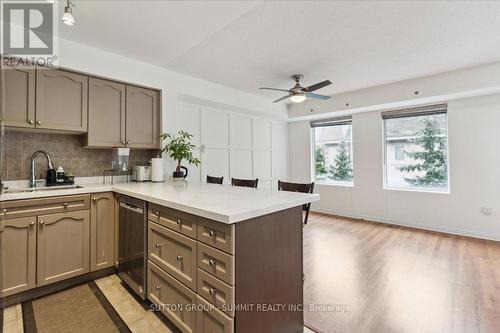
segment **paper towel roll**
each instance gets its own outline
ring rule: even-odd
[[[161,158],[152,158],[151,161],[152,170],[151,173],[151,181],[156,182],[162,182],[164,181],[163,164],[163,159]]]

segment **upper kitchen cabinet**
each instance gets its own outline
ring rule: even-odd
[[[55,69],[38,69],[36,73],[36,128],[66,131],[79,132],[87,132],[87,118],[88,78],[87,76]]]
[[[132,148],[157,149],[160,147],[159,131],[160,126],[159,107],[159,91],[132,86],[127,86],[126,91],[126,146]]]
[[[126,90],[125,85],[116,82],[94,78],[90,77],[89,82],[88,111],[88,132],[85,145],[89,147],[124,147],[126,143],[125,132],[126,110],[125,104],[126,102]]]
[[[2,70],[4,77],[4,103],[3,114],[1,115],[2,123],[6,126],[24,128],[35,128],[35,70],[24,67],[12,67],[5,64]]]

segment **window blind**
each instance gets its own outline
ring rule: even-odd
[[[346,117],[327,118],[329,119],[315,120],[310,122],[310,126],[314,128],[315,127],[340,126],[338,125],[348,125],[352,124],[352,116],[344,116]]]
[[[383,119],[399,118],[416,116],[429,115],[440,114],[447,113],[447,106],[446,102],[441,104],[429,105],[410,108],[398,109],[385,111],[381,114]]]

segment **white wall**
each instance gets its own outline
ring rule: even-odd
[[[205,182],[207,175],[224,177],[224,183],[229,184],[231,177],[240,178],[259,178],[259,188],[277,188],[277,180],[288,180],[288,128],[286,122],[273,120],[263,117],[259,117],[241,113],[228,111],[202,105],[185,103],[187,104],[179,104],[179,111],[183,116],[178,123],[179,129],[185,129],[196,134],[197,139],[196,144],[204,148],[197,155],[202,161],[200,168],[190,167],[190,173],[187,179]]]
[[[405,225],[446,232],[500,240],[500,148],[500,94],[494,94],[450,101],[448,107],[449,152],[450,172],[450,194],[443,194],[388,190],[383,190],[383,154],[382,121],[379,111],[353,114],[354,188],[328,185],[317,185],[316,190],[321,196],[321,202],[313,204],[313,210],[376,221]],[[290,180],[295,181],[311,181],[311,157],[310,129],[307,121],[289,123],[290,149]],[[493,208],[493,216],[481,215],[482,206]]]
[[[181,74],[136,60],[66,40],[60,38],[58,65],[63,67],[96,75],[161,89],[162,93],[162,132],[173,132],[183,128],[193,130],[198,127],[198,123],[189,124],[189,119],[200,123],[200,119],[192,118],[185,113],[185,105],[191,105],[205,114],[205,110],[218,111],[228,117],[232,113],[235,120],[237,113],[259,119],[263,119],[269,124],[280,124],[285,129],[275,133],[274,142],[283,142],[276,151],[286,151],[288,146],[285,121],[287,117],[286,107],[281,104],[272,104],[267,100],[254,95],[217,84]],[[205,134],[213,133],[223,135],[218,123],[214,121],[209,124],[205,122]],[[275,173],[288,174],[288,162],[285,156],[285,163],[280,162],[275,165]],[[238,130],[245,134],[252,131],[252,122],[245,122]],[[165,175],[169,177],[173,168],[173,163],[169,158],[165,167]],[[232,130],[227,125],[222,127],[226,131]],[[230,169],[229,160],[224,168]],[[210,120],[210,116],[206,115],[202,119]],[[194,177],[197,171],[193,170]],[[198,130],[198,134],[204,134]],[[270,176],[269,181],[274,177]]]

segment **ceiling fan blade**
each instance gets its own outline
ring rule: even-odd
[[[306,93],[306,97],[309,98],[322,100],[326,100],[330,98],[330,96],[328,96],[312,93]]]
[[[289,91],[284,89],[272,88],[262,87],[258,89],[268,90],[279,91],[287,92]]]
[[[288,95],[285,96],[274,101],[272,102],[275,103],[281,101],[288,98],[290,96]]]
[[[325,80],[325,81],[320,82],[312,85],[304,89],[308,92],[312,92],[316,90],[320,89],[333,83],[329,80]]]

